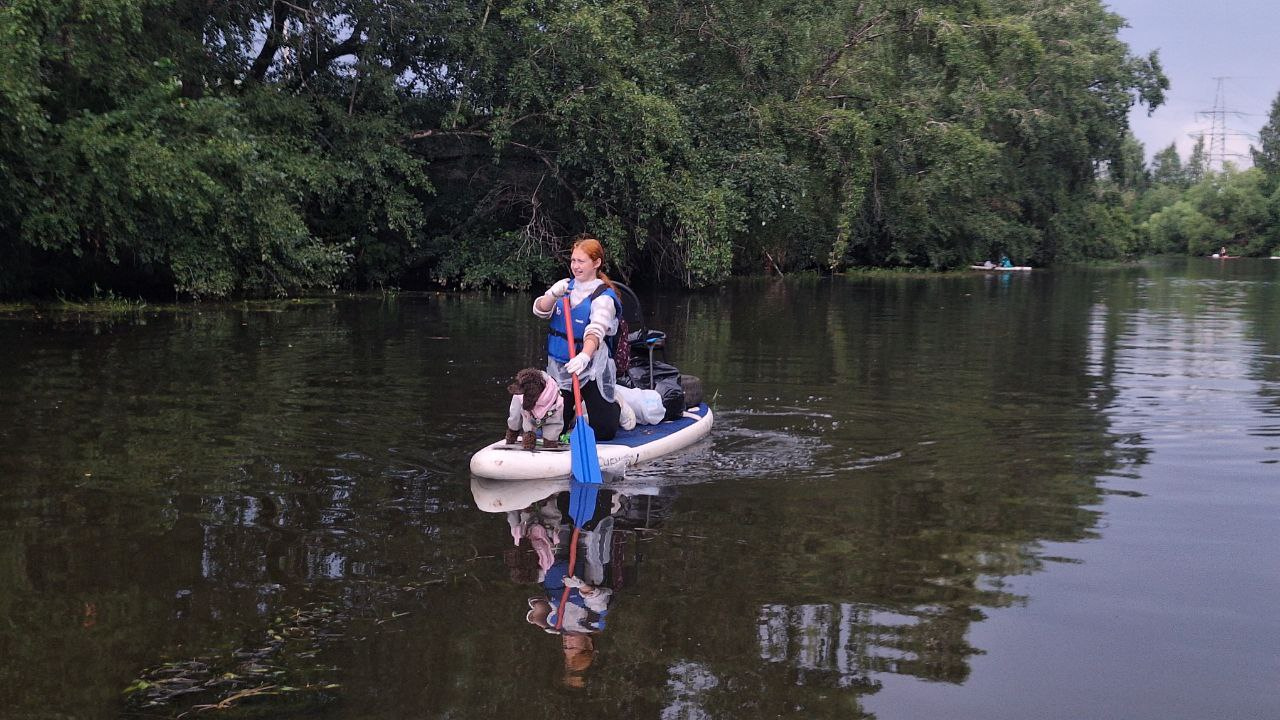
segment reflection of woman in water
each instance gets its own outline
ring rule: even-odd
[[[606,587],[606,570],[610,560],[614,519],[610,515],[590,530],[580,532],[577,568],[568,568],[567,549],[547,571],[541,582],[551,602],[551,611],[548,617],[549,624],[566,632],[589,633],[603,631],[612,589]],[[567,546],[569,538],[565,537],[562,542]]]
[[[595,646],[593,635],[602,631],[613,594],[609,567],[612,556],[614,518],[610,513],[620,498],[610,490],[598,492],[595,516],[604,518],[586,523],[579,533],[575,568],[569,568],[571,525],[565,521],[569,494],[564,491],[522,510],[507,513],[508,521],[517,552],[507,555],[514,582],[540,582],[544,594],[529,598],[526,621],[547,632],[559,635],[564,659],[564,684],[570,687],[584,687],[585,673],[594,660]]]
[[[563,526],[560,546],[553,564],[543,575],[541,582],[545,595],[530,600],[530,612],[525,619],[548,632],[560,634],[564,663],[564,685],[571,687],[584,687],[585,673],[594,660],[595,648],[594,635],[603,631],[613,593],[608,578],[612,553],[614,518],[610,515],[593,525],[580,531],[576,567],[570,569],[568,561],[571,534],[568,525]]]
[[[561,632],[560,637],[563,656],[564,675],[563,682],[567,687],[578,688],[585,687],[585,673],[594,660],[595,649],[593,636],[588,633]],[[526,617],[527,621],[550,632],[556,632],[549,621],[551,606],[546,597],[534,597],[529,600],[530,609]]]
[[[505,512],[515,546],[504,555],[514,583],[541,583],[541,593],[527,599],[526,622],[559,637],[563,656],[563,682],[567,687],[583,688],[596,651],[596,636],[604,630],[611,603],[627,572],[623,566],[624,546],[637,528],[652,529],[669,515],[672,492],[626,495],[607,489],[598,490],[592,518],[580,529],[574,569],[568,565],[572,527],[568,512],[569,492],[562,491],[538,501],[518,511]],[[511,508],[513,498],[507,498],[506,506]]]

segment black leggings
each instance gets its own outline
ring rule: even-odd
[[[617,402],[609,402],[602,395],[595,380],[581,385],[581,391],[584,407],[597,440],[605,441],[613,439],[616,435],[619,427],[620,407]],[[564,413],[566,431],[572,428],[576,413],[573,390],[561,390],[565,406]]]

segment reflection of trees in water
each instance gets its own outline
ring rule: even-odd
[[[237,647],[280,664],[280,653],[263,654],[265,638],[282,609],[319,602],[335,611],[316,620],[317,632],[342,636],[347,618],[374,624],[397,614],[447,578],[464,571],[474,548],[455,531],[445,530],[438,520],[458,501],[427,473],[364,477],[324,471],[294,472],[272,466],[246,466],[245,483],[259,489],[198,495],[182,493],[171,495],[74,489],[40,504],[39,526],[0,533],[0,611],[8,621],[0,630],[0,646],[5,647],[0,695],[5,707],[92,717],[91,708],[113,708],[124,688],[145,668],[168,672],[155,664],[163,659],[185,667],[208,667],[211,679],[246,663],[228,653]],[[92,682],[68,683],[62,670],[70,661]],[[229,692],[251,686],[227,682],[220,688]],[[306,677],[315,661],[300,664]]]
[[[706,720],[713,717],[702,705],[700,700],[703,695],[717,689],[720,683],[717,677],[704,665],[694,662],[679,662],[669,667],[666,687],[671,700],[661,709],[660,720]]]
[[[968,676],[967,657],[978,652],[964,640],[970,619],[952,614],[920,612],[909,615],[848,603],[833,604],[766,605],[761,608],[759,623],[760,657],[767,662],[790,664],[798,670],[797,682],[804,685],[851,687],[874,691],[880,685],[869,676],[874,672],[913,675],[924,679],[961,682]]]
[[[1056,488],[1038,507],[1026,507],[1025,498],[1011,498],[1007,511],[991,512],[1003,500],[973,498],[966,482],[941,480],[916,486],[896,486],[888,494],[860,487],[855,504],[839,500],[851,494],[848,487],[823,483],[796,483],[761,503],[763,495],[750,491],[728,501],[675,514],[666,543],[656,545],[647,559],[646,589],[671,596],[642,610],[660,635],[652,642],[674,649],[672,655],[703,664],[723,687],[759,687],[757,698],[766,705],[798,702],[818,713],[813,695],[831,691],[829,712],[859,712],[857,697],[878,691],[883,674],[906,675],[930,681],[962,683],[970,676],[969,658],[983,651],[968,642],[971,625],[982,620],[984,609],[1010,606],[1025,601],[1004,589],[1004,578],[1036,571],[1047,559],[1039,556],[1036,543],[1046,538],[1079,539],[1096,520],[1076,504],[1077,497],[1098,498],[1087,481],[1054,481],[1042,489]],[[742,697],[715,689],[700,696],[699,703],[716,717],[746,712]]]
[[[512,296],[484,300],[432,295],[375,302],[265,303],[140,312],[111,317],[62,315],[50,322],[7,321],[0,329],[0,398],[0,475],[6,479],[0,521],[0,612],[9,622],[0,628],[0,706],[78,715],[113,703],[131,675],[171,652],[201,652],[260,634],[276,609],[320,599],[376,616],[436,586],[424,584],[458,573],[476,552],[464,528],[440,523],[462,496],[450,483],[473,444],[490,433],[475,430],[485,413],[458,414],[492,385],[492,399],[501,401],[511,356],[535,347],[545,330],[528,320],[527,302]],[[66,684],[62,669],[70,663],[93,681]],[[495,429],[502,411],[495,401]]]
[[[120,318],[78,317],[26,327],[12,320],[0,327],[0,395],[14,412],[0,413],[0,472],[19,483],[83,481],[86,470],[102,486],[191,491],[240,485],[259,463],[298,470],[331,460],[336,468],[385,459],[393,448],[404,462],[450,474],[468,457],[471,441],[454,446],[458,430],[485,413],[458,413],[487,395],[497,404],[505,395],[502,382],[520,366],[507,358],[535,350],[546,330],[529,320],[527,304],[511,296],[482,300],[430,295],[377,303],[341,300],[316,303],[249,304],[175,311],[147,311]]]
[[[1248,360],[1250,375],[1259,382],[1259,408],[1264,424],[1252,429],[1250,433],[1262,437],[1280,437],[1280,282],[1275,281],[1274,274],[1267,281],[1252,283],[1246,291],[1242,311],[1245,317],[1247,337],[1258,345],[1257,351]],[[1270,268],[1280,265],[1280,260],[1269,260]]]
[[[1280,414],[1280,361],[1280,285],[1275,281],[1280,262],[1247,260],[1239,263],[1206,262],[1194,259],[1145,264],[1143,271],[1112,277],[1104,284],[1107,302],[1096,305],[1098,331],[1093,343],[1099,355],[1097,370],[1108,387],[1118,374],[1132,368],[1150,369],[1174,362],[1178,376],[1203,379],[1210,382],[1256,382],[1257,403],[1263,424],[1250,430],[1262,438],[1280,434],[1280,427],[1269,419]],[[1138,431],[1132,441],[1139,444],[1143,439]]]
[[[1075,542],[1095,535],[1102,493],[1097,478],[1144,462],[1144,450],[1129,437],[1113,434],[1104,411],[1112,380],[1092,366],[1096,326],[1088,278],[1045,276],[996,284],[952,278],[870,278],[772,284],[746,280],[727,289],[728,298],[696,298],[681,327],[699,342],[688,350],[699,376],[735,378],[736,384],[722,388],[730,413],[741,404],[735,430],[747,434],[789,434],[817,446],[794,465],[751,463],[748,472],[720,482],[743,488],[741,498],[715,496],[674,522],[710,539],[693,550],[654,553],[649,565],[679,567],[649,583],[681,587],[683,603],[664,603],[655,615],[674,618],[678,607],[694,607],[703,618],[734,618],[735,628],[705,627],[696,632],[735,653],[688,649],[725,686],[758,685],[765,705],[797,696],[796,688],[845,690],[855,716],[857,695],[877,690],[876,674],[890,673],[959,684],[969,678],[969,657],[982,651],[965,640],[984,610],[1026,601],[1006,591],[1005,579],[1042,568],[1042,542]],[[738,601],[695,588],[702,578],[729,579]],[[743,706],[714,690],[700,701],[722,714]],[[661,640],[678,644],[687,624],[673,621]],[[782,410],[830,419],[809,426],[785,416]],[[748,651],[765,665],[752,666],[737,657]],[[734,453],[732,444],[719,444],[716,453]],[[856,461],[869,456],[888,459],[871,464]],[[749,642],[743,624],[755,625]]]

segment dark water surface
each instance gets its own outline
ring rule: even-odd
[[[1280,261],[1184,261],[1112,270],[737,282],[716,292],[646,297],[652,325],[670,334],[669,360],[703,379],[718,420],[708,443],[610,482],[616,523],[607,553],[612,600],[589,654],[527,622],[528,600],[542,591],[493,502],[538,500],[469,477],[469,454],[503,432],[509,376],[538,360],[542,332],[525,295],[447,294],[94,316],[8,311],[0,319],[0,718],[166,717],[225,700],[218,717],[429,718],[1063,718],[1280,718]]]

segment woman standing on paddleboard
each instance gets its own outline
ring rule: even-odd
[[[565,431],[572,427],[574,408],[571,374],[578,373],[586,415],[597,439],[606,441],[614,438],[619,426],[620,408],[614,393],[616,370],[605,339],[617,332],[620,301],[616,289],[603,271],[604,249],[599,241],[589,236],[581,236],[574,244],[570,262],[571,277],[559,280],[533,302],[533,315],[549,321],[547,344],[548,359],[546,372],[557,381],[565,400]],[[577,355],[570,357],[562,299],[566,295],[570,301],[570,316]]]

